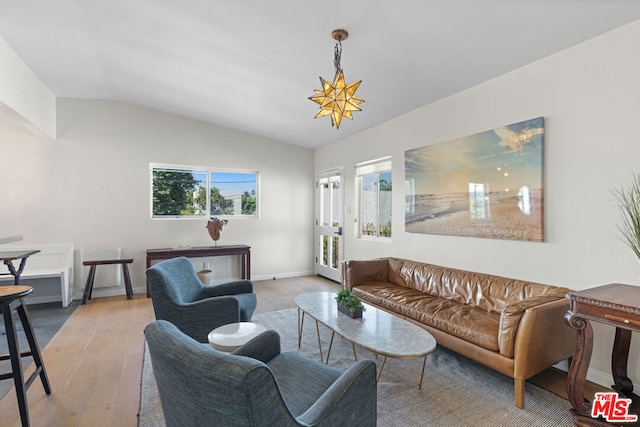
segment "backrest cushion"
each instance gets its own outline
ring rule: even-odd
[[[180,257],[163,261],[154,265],[147,270],[147,276],[149,283],[150,290],[155,300],[154,290],[157,293],[165,293],[175,304],[184,304],[192,302],[200,295],[203,286],[198,278],[192,265],[188,258]]]
[[[530,297],[539,296],[551,296],[560,299],[564,298],[568,290],[563,288],[481,273],[462,270],[396,258],[389,258],[389,282],[432,295],[458,302],[475,306],[488,311],[500,312],[508,305]]]

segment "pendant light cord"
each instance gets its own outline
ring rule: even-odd
[[[339,39],[335,46],[334,51],[334,64],[336,72],[337,73],[342,71],[341,65],[340,61],[341,61],[342,46],[340,41]]]

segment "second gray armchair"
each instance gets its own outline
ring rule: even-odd
[[[377,418],[376,364],[370,360],[361,360],[342,371],[294,352],[281,352],[279,333],[270,329],[229,354],[218,351],[206,344],[200,344],[189,338],[168,322],[156,321],[146,326],[145,331],[166,426],[281,427],[294,426],[337,427],[344,426],[375,427]]]
[[[226,324],[243,321],[250,321],[257,304],[256,296],[253,292],[253,283],[248,280],[239,280],[212,286],[204,286],[200,281],[189,258],[180,257],[163,261],[149,268],[146,273],[156,319],[169,321],[175,325],[183,332],[199,342],[208,342],[208,335],[211,330]]]

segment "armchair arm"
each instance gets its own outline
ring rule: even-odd
[[[377,419],[377,398],[376,365],[372,360],[360,360],[343,373],[308,410],[298,417],[297,421],[307,426],[329,426],[344,425],[375,426]]]
[[[222,296],[180,305],[173,304],[162,311],[166,314],[162,317],[176,326],[185,334],[202,343],[208,342],[208,335],[213,329],[226,324],[240,321],[240,309],[238,300],[233,296]]]
[[[232,352],[232,354],[236,355],[249,357],[260,361],[266,363],[281,353],[280,338],[279,334],[273,330],[267,330],[243,345]]]
[[[198,299],[202,299],[227,295],[235,295],[245,293],[253,293],[253,282],[249,280],[243,279],[241,280],[233,281],[217,284],[218,285],[203,286]]]

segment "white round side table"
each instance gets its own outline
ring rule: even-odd
[[[208,340],[211,346],[217,350],[226,352],[230,352],[243,345],[266,330],[265,326],[251,322],[239,322],[225,325],[219,327],[210,332],[208,336]]]

